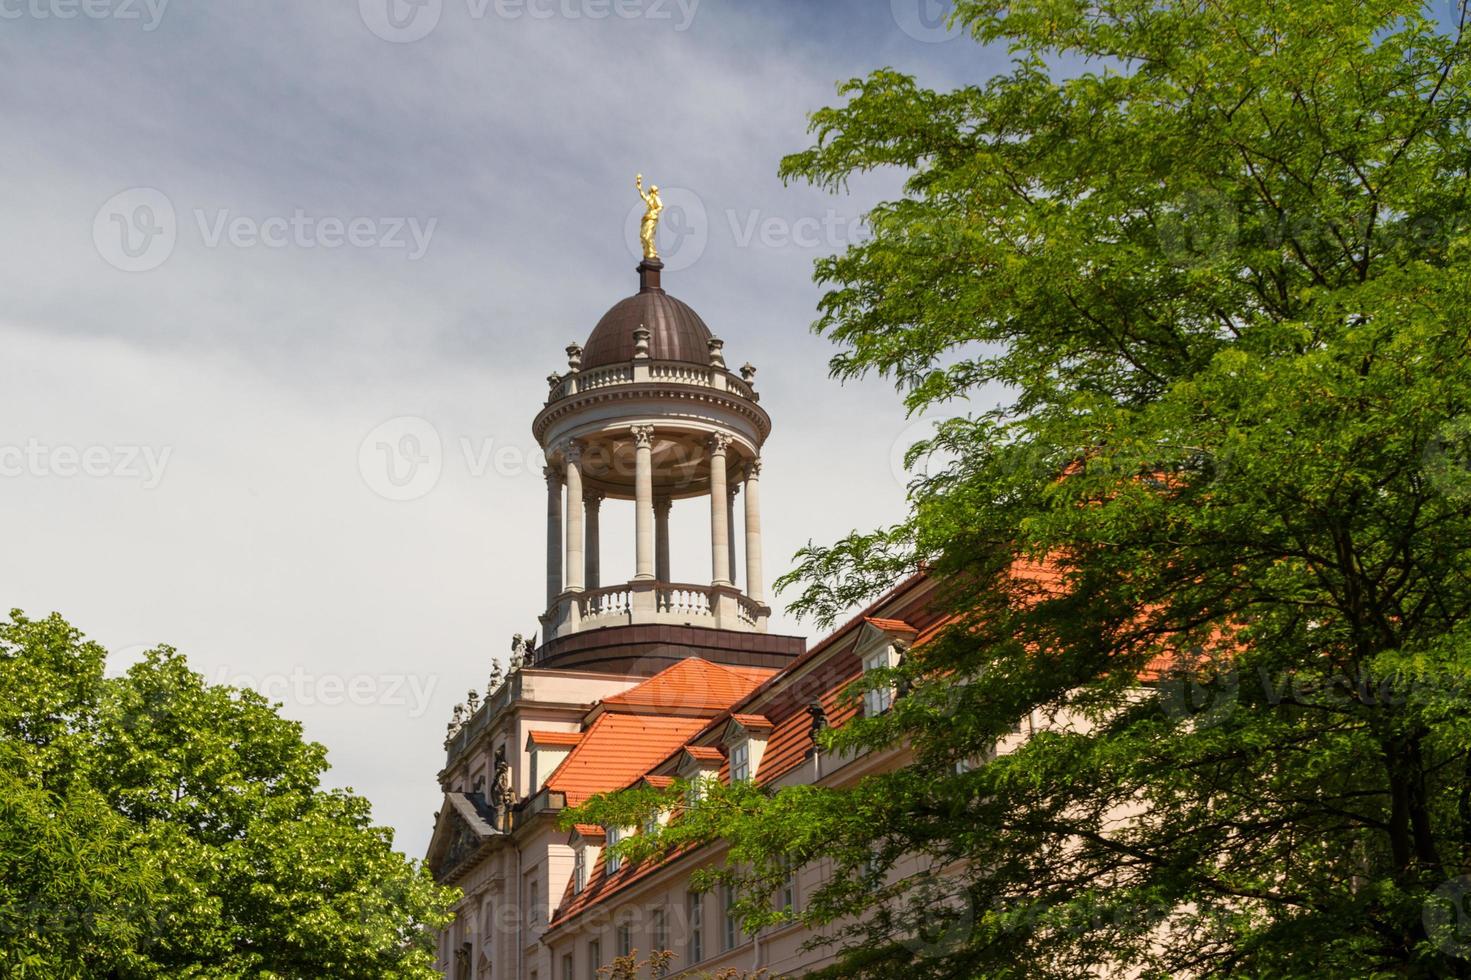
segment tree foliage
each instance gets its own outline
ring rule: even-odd
[[[104,677],[105,652],[56,615],[35,622],[15,611],[0,627],[0,914],[0,975],[19,978],[374,978],[433,978],[430,929],[447,922],[450,894],[392,848],[391,832],[372,825],[367,802],[348,791],[324,791],[318,783],[327,766],[323,747],[303,741],[301,729],[254,692],[207,684],[169,647],[152,651],[121,678]]]
[[[902,685],[894,710],[824,735],[831,751],[912,746],[916,764],[845,789],[725,790],[670,824],[658,847],[725,840],[754,925],[766,920],[780,862],[830,862],[829,882],[795,915],[839,929],[842,976],[1364,976],[1471,976],[1471,504],[1471,206],[1466,12],[1404,1],[960,0],[956,15],[977,42],[1008,46],[1012,69],[984,83],[941,92],[887,69],[843,85],[843,102],[813,115],[814,146],[783,161],[782,175],[837,191],[856,173],[895,168],[907,177],[902,197],[873,208],[872,237],[816,265],[825,293],[816,329],[836,341],[835,375],[891,377],[913,411],[947,418],[913,454],[938,461],[911,484],[911,515],[899,525],[804,549],[787,583],[801,587],[796,607],[824,624],[921,565],[941,580],[956,626],[874,683]],[[965,764],[1031,718],[1037,733],[983,766]],[[974,401],[1000,388],[1008,397],[994,410]],[[1056,581],[1017,574],[1045,562]]]

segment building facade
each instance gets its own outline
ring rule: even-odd
[[[691,308],[664,291],[657,256],[639,263],[639,290],[607,311],[584,344],[567,347],[568,370],[554,374],[532,428],[548,459],[546,604],[539,640],[516,637],[508,674],[493,674],[484,699],[455,710],[440,780],[443,796],[426,860],[439,881],[462,889],[456,920],[440,937],[438,964],[446,977],[593,980],[613,958],[633,950],[670,949],[670,976],[734,969],[796,975],[827,962],[827,953],[800,948],[809,936],[799,925],[747,936],[727,911],[726,896],[692,891],[689,873],[724,858],[717,847],[641,867],[604,858],[609,838],[632,830],[583,826],[561,830],[559,815],[594,794],[677,778],[746,779],[774,787],[800,782],[841,785],[905,760],[896,753],[848,759],[824,757],[813,736],[856,710],[883,710],[880,703],[844,707],[838,693],[869,666],[886,665],[940,626],[927,610],[928,581],[913,578],[809,651],[803,638],[768,633],[761,534],[761,451],[772,425],[755,388],[755,368],[728,369],[722,343]],[[675,505],[708,509],[710,572],[707,582],[671,582],[668,514]],[[631,575],[610,575],[600,561],[601,505],[608,498],[633,502],[636,548]],[[795,868],[783,899],[798,904],[825,869]]]

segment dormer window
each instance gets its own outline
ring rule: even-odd
[[[918,635],[916,630],[906,622],[899,620],[875,618],[866,619],[858,638],[855,650],[865,675],[897,667],[903,655]],[[888,711],[893,705],[897,692],[892,686],[884,685],[865,690],[863,696],[864,717],[876,717]]]
[[[732,785],[739,782],[751,782],[755,780],[766,743],[773,729],[772,725],[764,716],[756,714],[733,714],[726,728],[723,740],[728,749],[729,775]]]
[[[730,752],[730,778],[732,783],[749,781],[751,777],[750,758],[750,744],[748,740],[742,740],[733,745]]]
[[[586,847],[577,847],[575,850],[572,877],[572,890],[574,895],[581,894],[586,886],[587,871],[586,866]]]
[[[881,686],[864,691],[864,717],[876,717],[888,711],[892,706],[895,693],[894,688],[887,686]],[[898,664],[897,650],[891,645],[868,654],[863,661],[864,674],[868,674],[875,671],[890,669]]]
[[[644,834],[654,835],[668,821],[669,811],[664,805],[650,811],[641,822],[641,829]],[[657,790],[662,791],[668,789],[673,782],[673,777],[662,775],[646,774],[636,785],[640,788]]]
[[[533,731],[528,734],[526,746],[529,756],[529,770],[532,794],[541,789],[551,775],[581,740],[582,735],[575,732]]]
[[[594,865],[605,835],[603,830],[600,826],[578,824],[574,828],[570,843],[574,853],[573,857],[572,888],[573,894],[581,894],[586,887],[589,876],[589,871]]]
[[[606,861],[606,869],[609,874],[617,873],[621,868],[623,861],[621,855],[611,850],[623,837],[623,827],[609,826],[606,830],[606,837],[607,845],[610,849]]]
[[[720,766],[724,759],[722,752],[714,746],[701,745],[699,746],[686,746],[679,774],[687,783],[686,804],[691,807],[698,806],[705,793],[705,787],[708,781],[717,780]]]

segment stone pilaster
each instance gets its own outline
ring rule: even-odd
[[[581,469],[581,447],[574,441],[569,441],[564,450],[565,467],[564,476],[566,488],[565,498],[566,532],[564,571],[566,580],[565,591],[581,593],[584,589],[584,507]]]
[[[654,427],[646,425],[635,425],[630,428],[635,444],[636,563],[635,580],[650,580],[655,577],[654,550],[653,466],[652,455]]]
[[[709,451],[711,525],[712,585],[731,586],[729,563],[729,527],[728,523],[729,505],[727,482],[727,451],[732,437],[721,432],[709,437],[707,444]]]
[[[761,461],[758,457],[745,465],[745,511],[744,518],[746,573],[745,592],[750,598],[759,602],[764,602],[762,538],[759,489],[760,483]]]
[[[563,589],[562,570],[562,478],[555,468],[548,466],[543,471],[548,487],[547,510],[547,553],[546,574],[547,608],[551,609]]]

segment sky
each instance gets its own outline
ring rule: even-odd
[[[836,196],[777,179],[780,157],[808,146],[807,114],[836,100],[836,83],[887,64],[941,88],[980,81],[1005,67],[1005,56],[947,32],[937,0],[858,3],[726,0],[0,0],[0,90],[6,92],[0,170],[0,602],[36,617],[56,610],[111,651],[109,670],[120,671],[157,643],[175,645],[208,680],[261,689],[330,750],[329,783],[365,794],[406,854],[421,857],[439,804],[436,779],[449,712],[544,611],[545,482],[530,425],[569,343],[583,341],[605,309],[636,289],[638,172],[663,188],[665,284],[724,339],[730,364],[752,363],[774,429],[764,453],[762,501],[768,579],[787,569],[797,548],[903,516],[902,452],[919,431],[885,381],[830,381],[831,343],[810,331],[821,294],[811,263],[861,238],[864,208],[900,190],[894,175],[877,175]],[[675,509],[673,577],[698,581],[709,539],[700,513]],[[604,505],[603,580],[632,564],[633,517]],[[423,464],[405,485],[378,450],[409,436]],[[772,630],[820,636],[785,613],[778,596]]]

